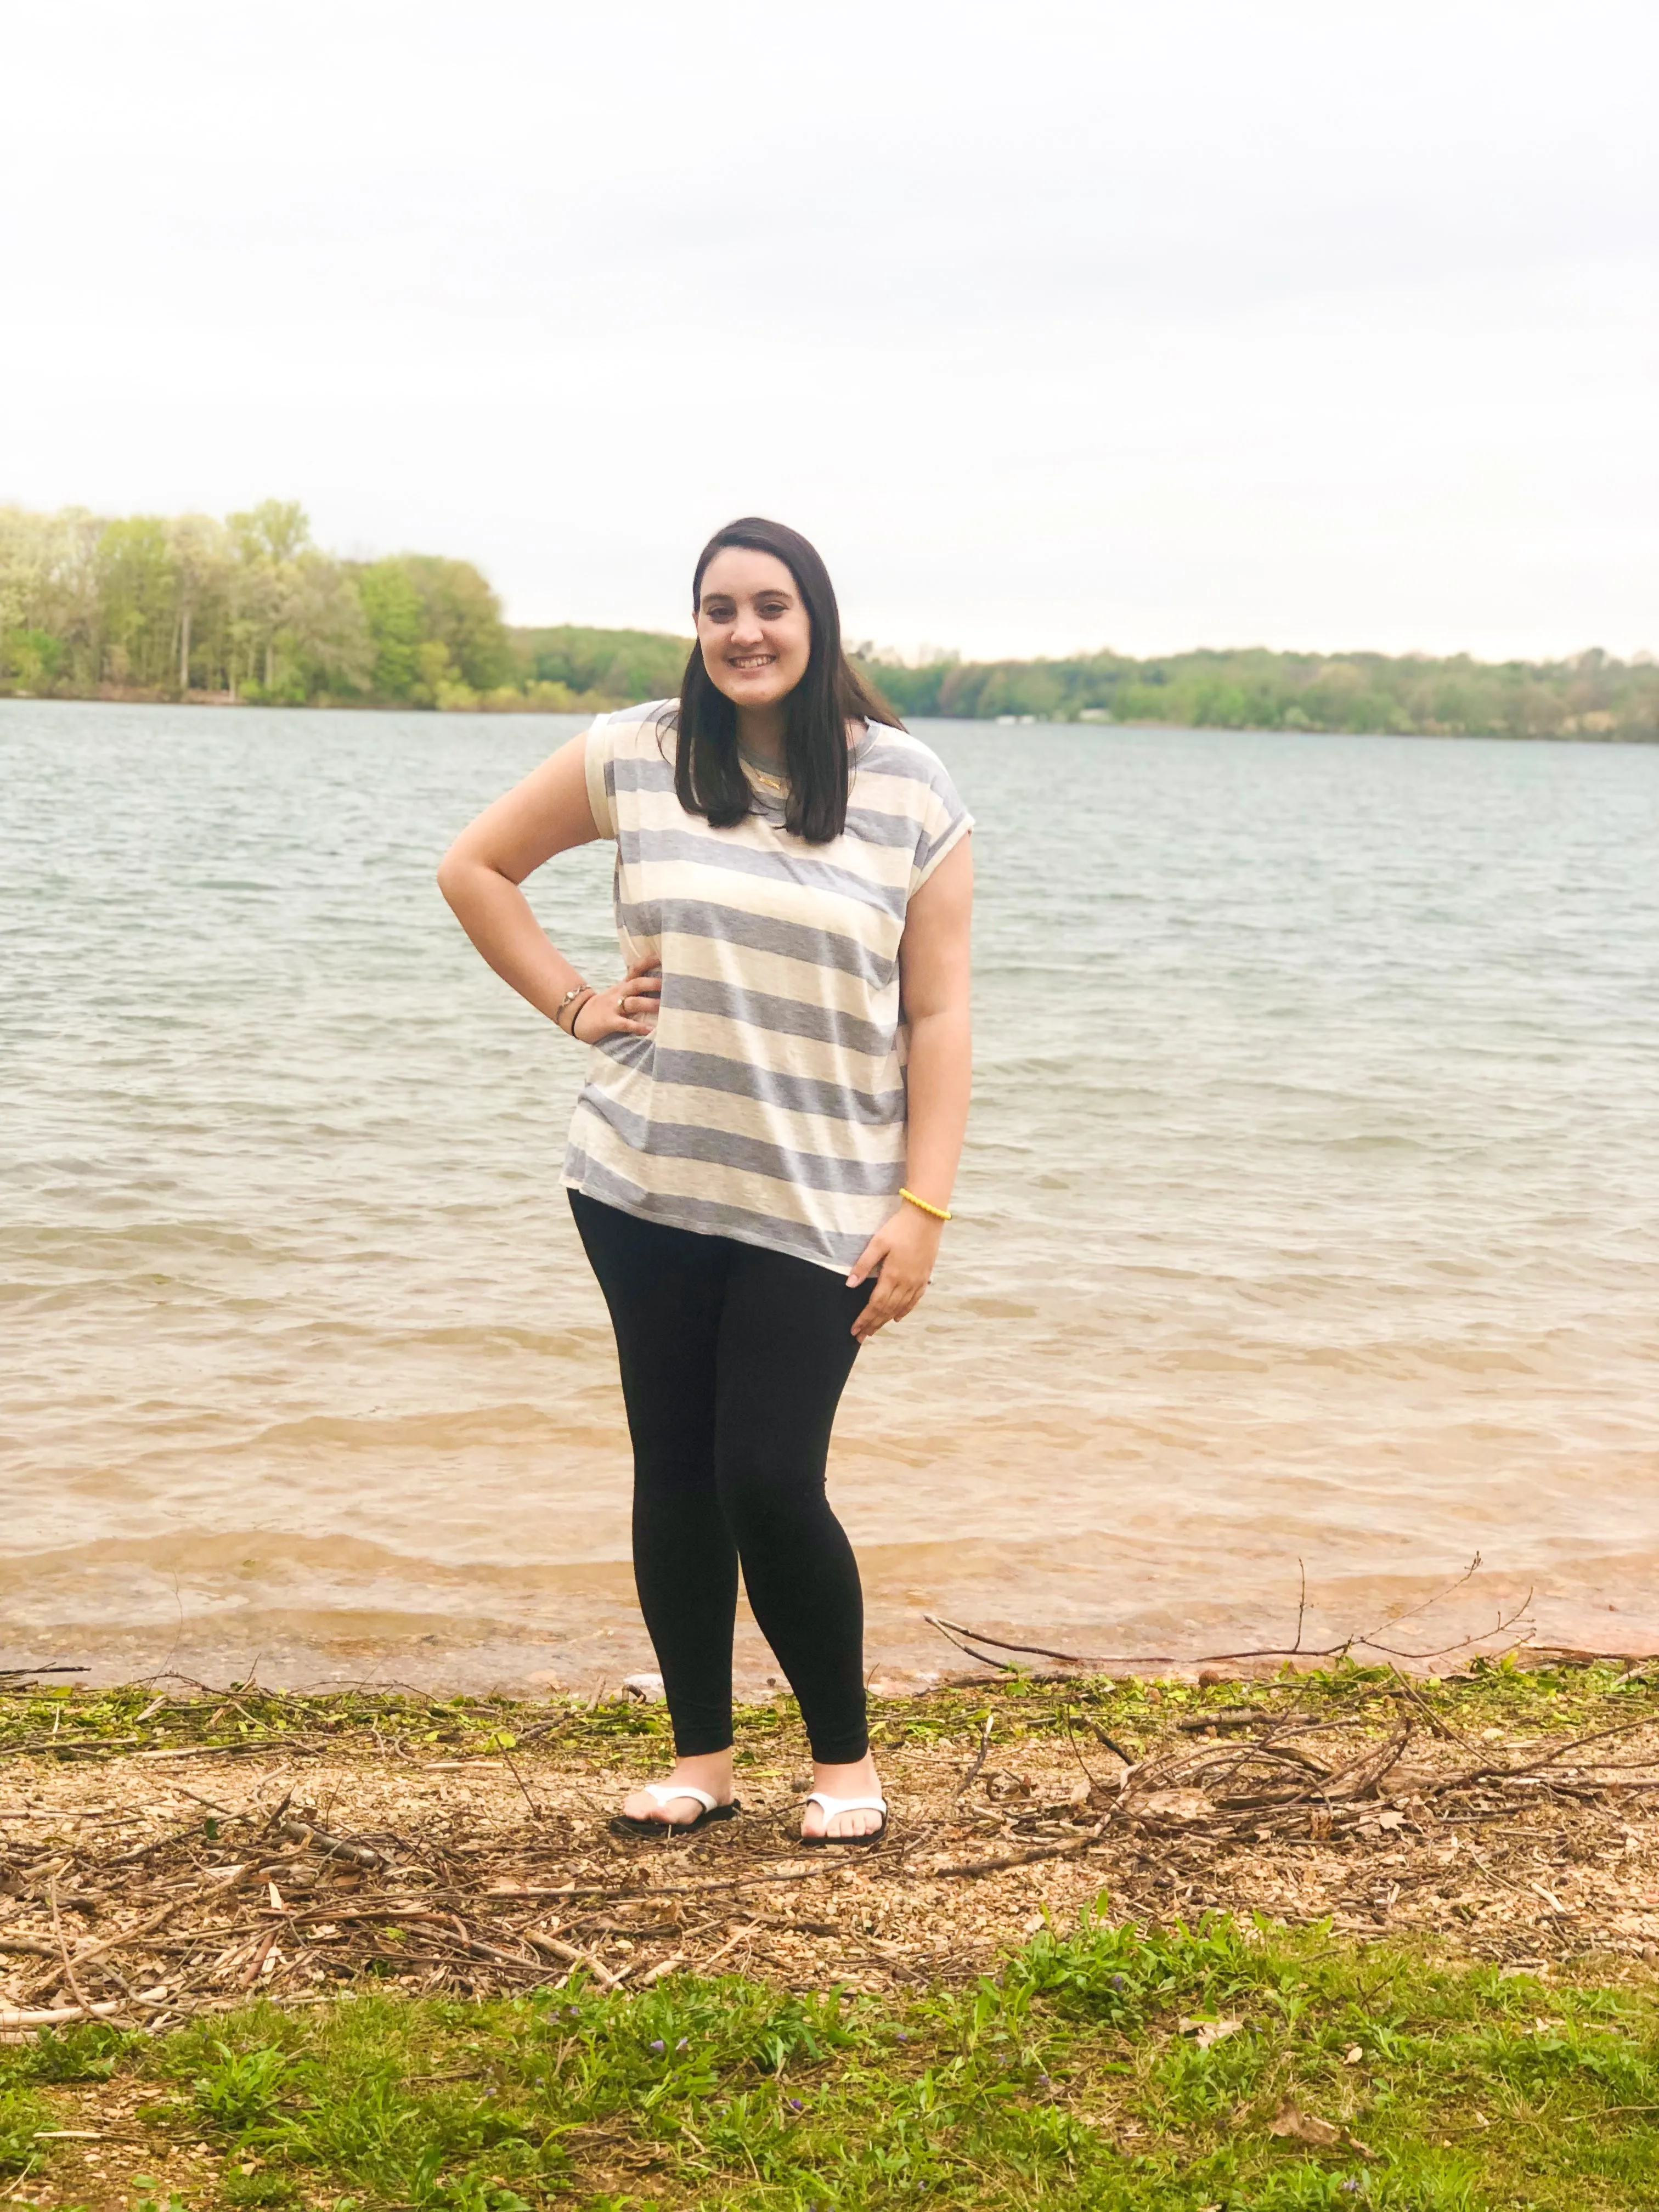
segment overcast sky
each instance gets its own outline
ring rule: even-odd
[[[768,9],[658,0],[0,0],[0,500],[112,511],[226,510],[270,495],[301,500],[320,543],[345,552],[439,550],[479,561],[518,619],[685,627],[690,564],[711,527],[742,511],[772,513],[813,536],[831,563],[851,635],[987,653],[1243,644],[1538,654],[1659,647],[1659,9],[1651,0],[792,0]]]

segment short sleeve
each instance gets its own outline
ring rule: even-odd
[[[615,752],[613,718],[609,714],[598,715],[584,738],[584,762],[587,796],[594,823],[601,836],[614,840],[617,836],[614,802],[614,764]]]
[[[926,796],[922,802],[908,893],[912,897],[944,860],[974,827],[973,818],[942,764],[930,756]]]

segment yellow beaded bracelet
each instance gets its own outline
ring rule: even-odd
[[[950,1210],[936,1206],[919,1197],[907,1188],[902,1187],[898,1194],[901,1199],[911,1204],[925,1213],[942,1222],[950,1222],[954,1217]]]

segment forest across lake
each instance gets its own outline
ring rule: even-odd
[[[474,562],[441,555],[402,552],[374,560],[343,559],[315,545],[299,504],[270,501],[222,520],[204,515],[105,517],[79,507],[46,513],[0,507],[0,696],[161,702],[590,713],[677,692],[690,638],[638,629],[507,624],[498,595]],[[975,662],[946,652],[908,658],[867,643],[855,648],[860,663],[902,717],[1345,732],[1659,742],[1659,663],[1646,653],[1622,661],[1595,647],[1553,662],[1212,647],[1142,659],[1105,649],[1061,658]]]

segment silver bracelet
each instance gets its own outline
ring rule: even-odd
[[[561,1018],[574,1001],[585,1001],[586,998],[595,994],[593,988],[580,984],[566,993],[555,1010],[553,1017],[555,1023],[574,1039],[574,1024],[576,1015],[573,1013],[570,1025],[567,1026]]]

